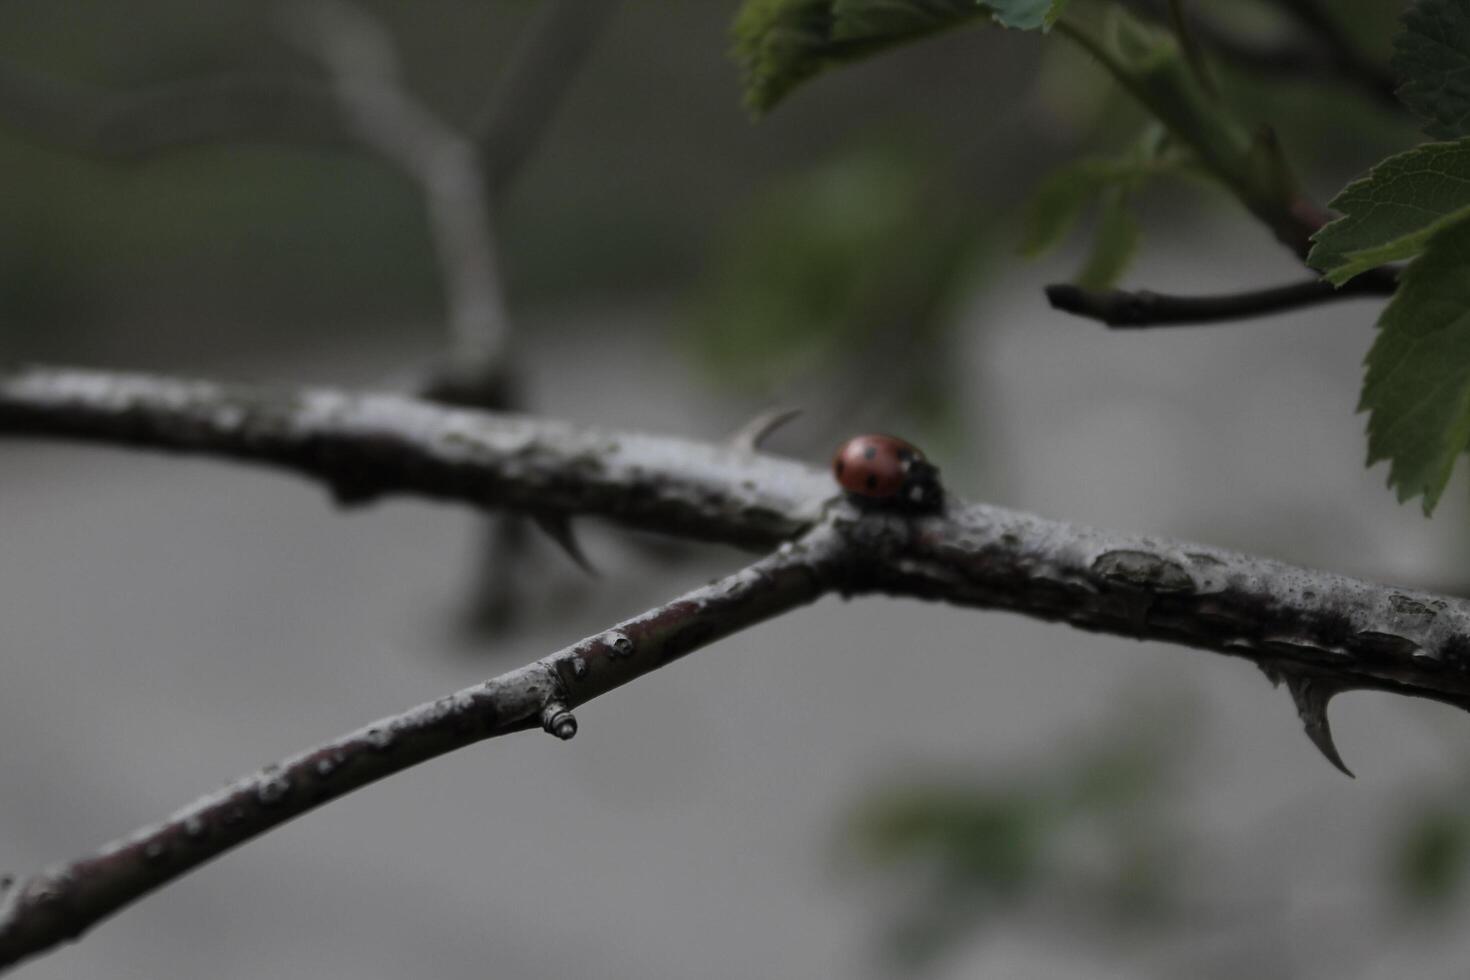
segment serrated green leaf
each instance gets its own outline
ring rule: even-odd
[[[1470,5],[1461,0],[1421,0],[1406,12],[1403,19],[1404,31],[1395,37],[1394,72],[1404,81],[1397,94],[1409,108],[1426,119],[1425,132],[1437,138],[1450,139],[1470,135]]]
[[[993,12],[994,20],[1007,28],[1027,30],[1033,30],[1038,28],[1049,29],[1060,16],[1067,4],[1068,0],[988,0],[987,5]]]
[[[1086,263],[1075,279],[1076,284],[1085,289],[1098,290],[1112,287],[1128,266],[1136,252],[1140,235],[1138,225],[1127,203],[1127,197],[1123,188],[1115,185],[1108,188],[1102,195],[1092,247]]]
[[[1426,515],[1433,510],[1451,474],[1456,458],[1470,445],[1470,220],[1463,220],[1435,232],[1422,255],[1406,269],[1394,297],[1379,319],[1380,332],[1369,353],[1360,409],[1368,411],[1368,465],[1384,459],[1390,462],[1388,483],[1396,489],[1400,503],[1422,494]]]
[[[1317,231],[1308,261],[1338,287],[1363,272],[1386,263],[1408,259],[1420,253],[1437,230],[1460,220],[1470,212],[1470,138],[1453,142],[1426,144],[1383,160],[1365,176],[1348,184],[1329,204],[1344,215]]]
[[[979,19],[989,11],[976,0],[745,0],[734,22],[734,55],[743,72],[746,104],[756,113],[768,112],[796,86],[830,67],[868,57],[881,51]]]

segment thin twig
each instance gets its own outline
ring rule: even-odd
[[[88,856],[44,870],[0,895],[0,971],[80,935],[103,919],[194,868],[291,819],[382,778],[482,740],[539,726],[565,740],[577,732],[572,709],[734,632],[816,600],[830,587],[831,568],[840,556],[840,540],[825,527],[738,572],[526,666],[368,726],[264,768]]]
[[[1235,293],[1191,296],[1164,294],[1146,290],[1090,290],[1071,284],[1053,284],[1046,287],[1047,298],[1053,308],[1103,322],[1114,328],[1146,328],[1180,325],[1210,324],[1278,314],[1303,307],[1356,298],[1389,296],[1394,292],[1394,280],[1379,276],[1357,278],[1338,289],[1325,280],[1313,279],[1285,285]]]

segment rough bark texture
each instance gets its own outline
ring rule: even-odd
[[[768,550],[815,523],[832,488],[825,475],[803,465],[732,448],[676,439],[613,432],[518,416],[449,409],[403,397],[318,391],[268,392],[213,383],[85,371],[35,369],[0,375],[0,435],[60,437],[258,461],[321,479],[345,503],[362,503],[384,494],[403,493],[467,502],[483,508],[604,516],[626,524],[693,538]]]

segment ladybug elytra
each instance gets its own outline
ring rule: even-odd
[[[918,510],[935,509],[943,498],[936,467],[927,461],[921,450],[904,440],[888,435],[870,434],[853,437],[839,447],[833,459],[833,473],[838,484],[852,496],[865,505],[892,506]]]

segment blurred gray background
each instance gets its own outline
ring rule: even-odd
[[[1338,744],[1359,779],[1345,780],[1303,738],[1289,698],[1243,661],[944,606],[866,598],[822,603],[720,643],[579,711],[582,733],[569,744],[529,733],[466,750],[360,792],[229,854],[106,922],[80,943],[22,967],[24,977],[810,977],[1461,976],[1470,953],[1459,886],[1470,841],[1470,723],[1452,708],[1356,694],[1333,705]],[[962,32],[818,81],[758,126],[745,117],[727,50],[731,5],[628,2],[603,37],[498,219],[524,408],[607,426],[717,439],[772,402],[808,408],[773,444],[818,465],[853,431],[900,430],[928,448],[956,493],[1074,521],[1203,541],[1384,581],[1466,593],[1466,490],[1461,473],[1433,520],[1398,504],[1369,470],[1355,400],[1375,312],[1359,302],[1247,324],[1120,334],[1048,310],[1040,287],[1071,275],[1085,239],[1036,264],[1016,258],[1017,204],[1046,167],[1100,144],[1132,118],[1058,42],[996,31]],[[20,872],[83,853],[263,763],[533,658],[737,566],[745,557],[587,524],[582,537],[602,577],[589,580],[542,539],[487,555],[483,516],[405,500],[339,512],[317,486],[249,467],[54,444],[5,443],[0,460],[0,868]],[[414,185],[356,152],[225,143],[124,164],[99,162],[0,126],[0,349],[5,357],[204,374],[238,381],[412,389],[445,346],[436,267]],[[0,8],[0,55],[32,72],[118,89],[245,66],[311,71],[256,5],[13,1]],[[1188,293],[1289,280],[1300,269],[1217,191],[1178,184],[1141,200],[1147,239],[1126,282]],[[396,32],[409,86],[451,121],[474,114],[532,4],[460,1],[371,7]],[[1340,91],[1239,85],[1243,112],[1276,119],[1319,197],[1408,137],[1409,125]],[[956,267],[864,300],[864,284],[933,247],[910,219],[934,205],[966,216]],[[487,564],[513,577],[511,616],[476,620]],[[809,269],[820,294],[811,310],[767,283],[776,270]],[[1361,3],[1366,33],[1396,5]],[[875,233],[888,251],[878,267],[864,264]]]

